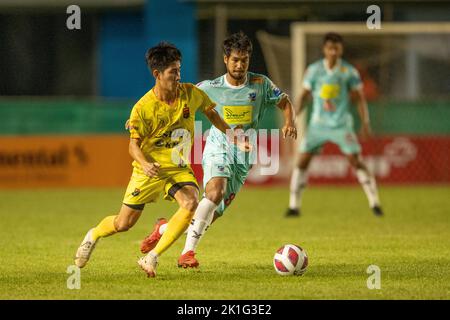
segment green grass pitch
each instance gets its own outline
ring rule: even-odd
[[[224,216],[211,227],[197,250],[201,268],[190,270],[176,268],[176,262],[184,244],[184,235],[161,257],[156,279],[148,279],[137,265],[140,241],[151,229],[156,218],[161,216],[170,217],[177,207],[173,203],[161,200],[156,204],[148,205],[136,226],[129,231],[100,240],[87,267],[81,271],[81,289],[67,289],[68,266],[72,265],[75,252],[86,231],[97,224],[104,216],[114,214],[120,206],[123,189],[12,191],[0,191],[0,257],[0,299],[257,299],[450,299],[450,188],[446,186],[396,187],[382,186],[380,191],[386,213],[385,217],[377,218],[369,211],[362,189],[357,185],[351,187],[312,187],[306,190],[303,203],[303,217],[287,219],[283,217],[288,197],[287,188],[244,188]],[[287,243],[299,244],[308,252],[310,264],[305,275],[284,277],[275,274],[272,263],[273,255],[280,246]],[[372,264],[381,267],[381,289],[368,290],[366,269]]]

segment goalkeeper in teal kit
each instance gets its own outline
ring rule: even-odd
[[[383,215],[378,195],[375,179],[361,159],[361,148],[353,128],[353,119],[349,109],[351,99],[350,94],[354,95],[361,120],[361,131],[363,137],[367,137],[370,133],[370,124],[366,101],[362,89],[362,84],[358,72],[352,65],[341,59],[343,51],[343,41],[341,35],[334,33],[329,33],[324,36],[323,47],[324,58],[308,66],[304,78],[297,111],[301,113],[305,107],[307,96],[312,95],[313,99],[313,108],[310,121],[304,137],[301,142],[299,150],[300,156],[291,178],[289,207],[285,215],[291,217],[300,215],[301,197],[307,183],[307,170],[313,156],[319,152],[324,144],[328,141],[338,145],[342,153],[346,155],[351,165],[354,169],[358,180],[361,184],[369,202],[371,208],[375,215],[379,216]]]
[[[266,112],[270,108],[277,107],[283,111],[285,121],[282,132],[284,138],[289,137],[296,139],[297,135],[294,119],[294,111],[287,95],[279,90],[266,76],[248,72],[248,68],[252,51],[252,44],[248,37],[240,31],[225,39],[223,44],[224,54],[224,60],[227,70],[226,74],[214,80],[204,81],[197,85],[216,103],[216,110],[235,132],[242,128],[242,132],[256,132]],[[256,134],[246,134],[241,137],[250,141],[248,145],[255,146],[252,150],[241,150],[229,141],[227,136],[212,125],[204,150],[202,163],[204,175],[203,181],[205,193],[197,208],[188,231],[184,250],[178,261],[178,267],[195,267],[199,265],[195,255],[196,247],[210,224],[217,218],[221,216],[236,196],[246,179],[254,161],[256,144]],[[166,224],[165,219],[159,219],[152,232],[141,244],[141,251],[145,253],[149,251],[154,247],[165,230]]]

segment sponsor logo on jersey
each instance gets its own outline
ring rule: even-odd
[[[325,83],[321,86],[319,95],[321,99],[327,100],[334,99],[338,97],[340,93],[340,88],[339,84],[331,84]]]
[[[256,92],[250,92],[249,95],[249,100],[252,101],[256,101]]]
[[[225,122],[231,125],[238,124],[250,124],[252,120],[252,106],[223,106],[223,114]]]
[[[155,146],[158,147],[173,148],[182,142],[184,138],[184,135],[187,131],[190,135],[189,131],[183,128],[175,128],[177,129],[172,129],[174,130],[169,129],[155,136],[155,138],[156,138],[160,139],[155,142]]]

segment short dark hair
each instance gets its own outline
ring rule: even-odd
[[[232,50],[234,50],[240,52],[246,52],[251,56],[253,49],[252,43],[248,36],[246,35],[241,31],[228,36],[223,42],[223,52],[228,58],[231,54]]]
[[[182,56],[180,50],[172,44],[168,42],[161,42],[153,48],[148,49],[145,56],[147,64],[151,71],[156,70],[163,71],[172,63],[176,61],[181,61]]]
[[[323,39],[323,44],[324,44],[329,41],[333,42],[334,43],[339,43],[343,44],[343,39],[341,35],[337,33],[331,32],[330,32],[326,34],[325,35]]]

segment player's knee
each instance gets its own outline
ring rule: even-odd
[[[211,190],[206,194],[206,198],[211,201],[215,203],[215,204],[219,204],[223,199],[225,195],[225,190],[221,189],[213,189],[215,190]]]
[[[133,225],[125,221],[118,221],[115,226],[117,232],[124,232],[129,230],[132,226]]]
[[[308,166],[308,163],[310,162],[300,161],[299,165],[298,166],[299,169],[302,170],[307,170]]]
[[[349,157],[349,161],[351,165],[354,169],[361,169],[365,170],[366,168],[364,164],[359,157]]]
[[[197,208],[198,204],[198,200],[196,199],[187,199],[182,202],[182,207],[190,212],[195,212],[195,211]]]

